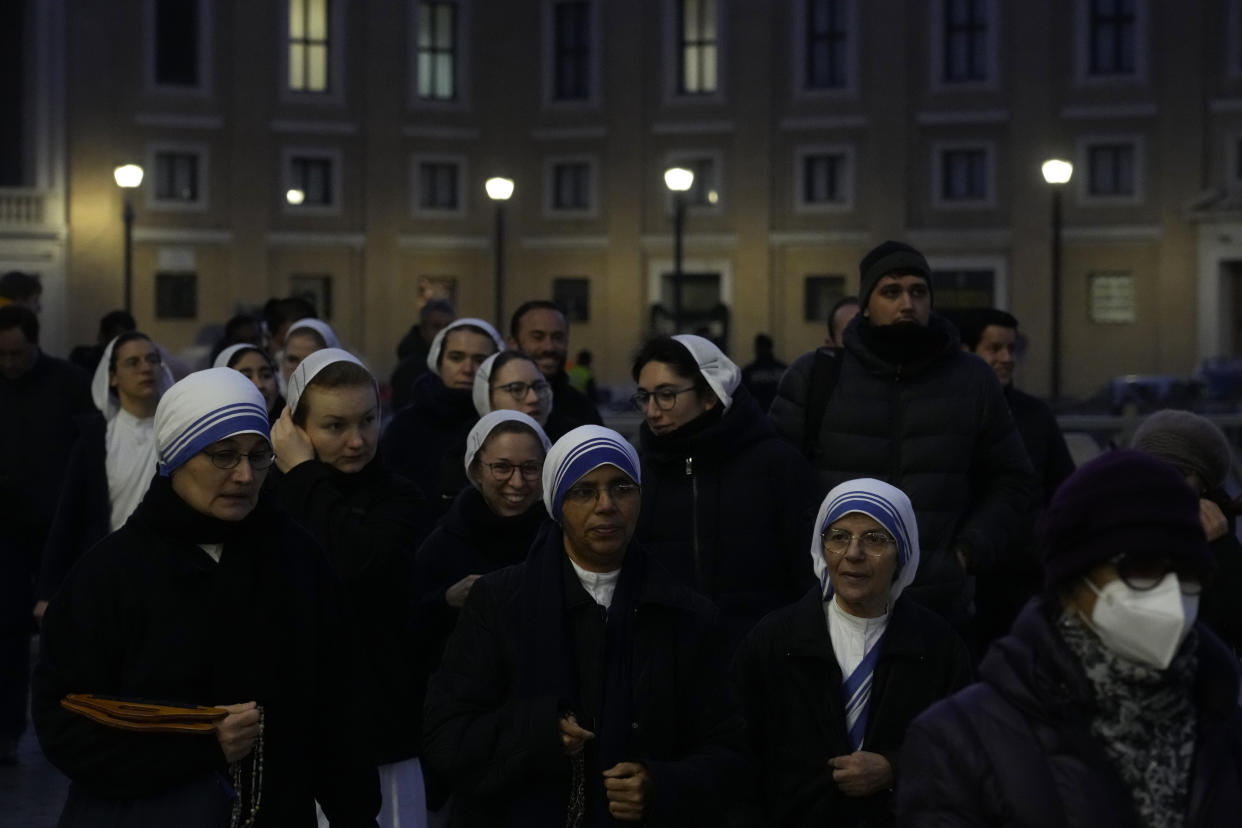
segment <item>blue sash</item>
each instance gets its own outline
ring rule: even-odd
[[[861,749],[866,730],[874,670],[883,638],[870,648],[853,672],[843,683],[847,737],[852,751],[857,751]]]

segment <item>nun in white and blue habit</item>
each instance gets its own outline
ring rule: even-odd
[[[552,446],[543,469],[544,502],[550,519],[524,563],[485,575],[475,582],[427,692],[424,725],[424,760],[454,786],[454,824],[462,826],[550,825],[605,826],[614,824],[604,773],[647,778],[641,816],[646,826],[724,825],[737,813],[747,782],[742,721],[726,683],[724,634],[714,607],[673,578],[631,540],[613,572],[589,572],[569,557],[566,535],[581,529],[589,515],[624,524],[632,538],[641,498],[616,487],[642,484],[637,454],[620,434],[597,425],[573,429]],[[584,476],[607,466],[621,473],[609,476],[613,492],[567,510],[564,500]],[[561,723],[570,717],[591,735],[579,747],[562,740]]]
[[[96,545],[75,566],[45,613],[40,657],[33,684],[33,717],[43,751],[72,781],[61,824],[202,825],[232,823],[260,826],[315,826],[315,800],[339,824],[372,825],[380,803],[376,773],[349,712],[355,709],[337,585],[311,536],[257,495],[272,458],[264,398],[249,380],[233,369],[215,368],[195,373],[174,385],[161,399],[154,419],[160,469],[141,503],[123,526]],[[60,699],[75,691],[186,705],[259,705],[261,729],[246,755],[230,764],[214,731],[172,734],[117,730],[64,709]]]
[[[744,639],[733,662],[733,681],[746,713],[749,738],[760,773],[760,804],[765,825],[894,825],[893,792],[900,773],[897,760],[908,724],[927,707],[968,684],[973,670],[966,647],[944,620],[902,595],[917,573],[920,556],[917,524],[909,498],[898,488],[873,478],[846,481],[830,491],[821,504],[809,543],[817,584],[794,604],[769,614]],[[849,535],[845,549],[827,540],[835,531]]]

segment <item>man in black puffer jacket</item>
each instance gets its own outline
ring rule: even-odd
[[[819,422],[808,424],[819,436],[806,440],[808,409],[814,409],[811,384],[824,381],[816,360],[834,359],[815,352],[801,356],[786,374],[770,413],[779,431],[798,446],[809,447],[822,495],[840,482],[857,477],[876,477],[908,492],[916,513],[925,556],[909,595],[963,628],[969,614],[970,596],[967,573],[1005,573],[1010,542],[1026,529],[1034,483],[1030,463],[995,376],[984,362],[962,351],[955,328],[932,310],[931,270],[922,254],[905,244],[889,241],[872,250],[860,263],[860,312],[844,331],[845,347],[837,353],[837,376]]]

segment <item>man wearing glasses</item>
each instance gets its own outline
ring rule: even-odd
[[[504,824],[580,826],[642,821],[651,826],[727,825],[745,780],[740,713],[725,688],[725,639],[711,605],[677,582],[633,540],[641,502],[639,461],[633,449],[616,431],[585,425],[566,434],[549,451],[542,474],[544,503],[555,524],[546,527],[523,564],[483,576],[474,584],[426,696],[423,758],[455,785],[453,824],[472,827]]]
[[[800,357],[786,374],[770,413],[780,433],[806,451],[818,473],[821,493],[848,479],[867,475],[891,483],[909,494],[917,517],[924,558],[909,595],[944,616],[960,631],[971,630],[973,575],[984,572],[1001,576],[1009,570],[1012,546],[1027,527],[1034,482],[1030,463],[996,378],[984,362],[962,352],[956,328],[933,311],[932,273],[924,255],[908,245],[888,240],[869,252],[860,263],[860,313],[844,329],[844,350],[826,364],[813,353]]]

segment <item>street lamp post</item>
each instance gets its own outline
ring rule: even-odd
[[[124,299],[123,306],[127,313],[132,313],[132,245],[135,214],[129,192],[141,185],[144,173],[143,168],[135,164],[127,164],[114,168],[114,180],[125,194],[123,211],[124,233]]]
[[[492,177],[485,182],[485,189],[488,196],[496,205],[494,227],[494,285],[495,321],[498,326],[503,326],[504,233],[504,203],[511,198],[515,188],[514,180],[501,177]]]
[[[1044,162],[1041,169],[1045,180],[1050,186],[1052,193],[1051,216],[1051,398],[1055,403],[1061,397],[1062,280],[1062,207],[1061,198],[1063,186],[1072,178],[1073,167],[1071,163],[1063,160],[1053,159]]]
[[[675,333],[681,330],[682,310],[683,254],[683,239],[686,209],[685,194],[693,185],[694,173],[690,170],[678,167],[666,169],[664,176],[665,185],[673,195],[674,207],[673,223],[674,227],[674,262],[673,307],[674,327]]]

